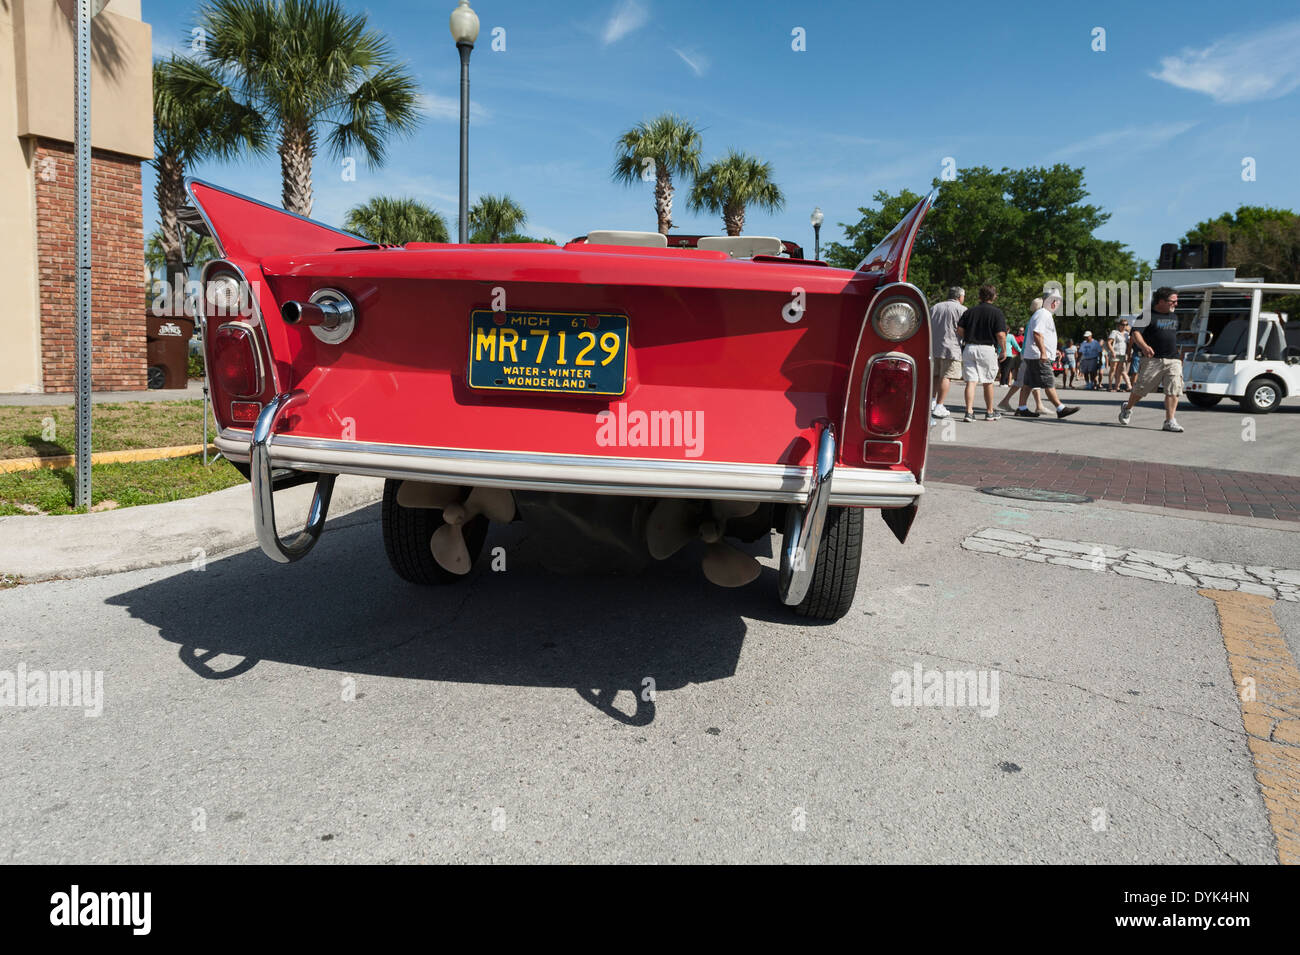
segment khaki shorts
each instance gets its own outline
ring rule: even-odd
[[[962,379],[967,382],[975,382],[981,384],[992,384],[997,376],[997,361],[996,350],[993,345],[966,344],[963,349],[962,370]]]
[[[1138,372],[1131,393],[1138,398],[1153,393],[1162,385],[1166,396],[1182,396],[1184,389],[1181,358],[1159,358],[1142,356]]]
[[[962,374],[962,364],[961,359],[953,359],[942,357],[934,357],[933,362],[934,373],[936,377],[954,380],[961,380]]]

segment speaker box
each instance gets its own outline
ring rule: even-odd
[[[1176,261],[1178,250],[1177,244],[1173,243],[1163,243],[1160,248],[1158,264],[1158,269],[1163,270],[1173,270],[1176,266]]]
[[[1209,244],[1208,263],[1208,268],[1226,268],[1227,241],[1214,241]]]
[[[1183,269],[1199,269],[1204,267],[1204,246],[1199,244],[1189,244],[1182,247],[1180,253],[1178,268]]]

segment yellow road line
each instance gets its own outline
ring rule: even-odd
[[[1300,672],[1288,649],[1271,609],[1274,599],[1236,592],[1203,589],[1197,592],[1213,600],[1217,606],[1221,630],[1263,801],[1277,842],[1278,861],[1284,864],[1300,864]]]
[[[201,444],[161,448],[100,452],[92,454],[92,464],[115,463],[155,460],[182,457],[201,453],[205,447]],[[64,468],[73,466],[75,459],[73,455],[61,455],[7,459],[0,459],[0,473],[8,473],[27,470]]]

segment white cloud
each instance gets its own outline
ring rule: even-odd
[[[1225,38],[1202,49],[1184,49],[1180,55],[1161,58],[1161,71],[1150,73],[1153,77],[1177,87],[1203,93],[1220,103],[1239,103],[1280,98],[1300,87],[1300,59],[1295,52],[1300,45],[1300,20],[1251,34]]]
[[[1082,154],[1108,150],[1126,155],[1164,146],[1172,139],[1188,131],[1197,125],[1197,121],[1183,121],[1143,126],[1133,125],[1103,131],[1092,136],[1070,142],[1051,155],[1051,160],[1061,160]]]
[[[434,93],[422,92],[418,95],[418,110],[433,120],[459,121],[460,116],[460,102],[458,98],[446,97]],[[470,104],[470,116],[472,121],[481,122],[491,119],[491,112],[471,99]]]
[[[672,48],[675,53],[684,61],[697,76],[703,76],[705,71],[709,68],[710,62],[707,57],[693,51],[686,51],[676,48]]]
[[[636,0],[624,0],[613,11],[602,32],[602,44],[609,45],[616,42],[625,36],[645,25],[648,20],[648,11]]]

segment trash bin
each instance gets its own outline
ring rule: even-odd
[[[147,376],[149,389],[185,389],[188,383],[188,365],[189,343],[194,331],[195,320],[189,316],[163,317],[147,315]]]

